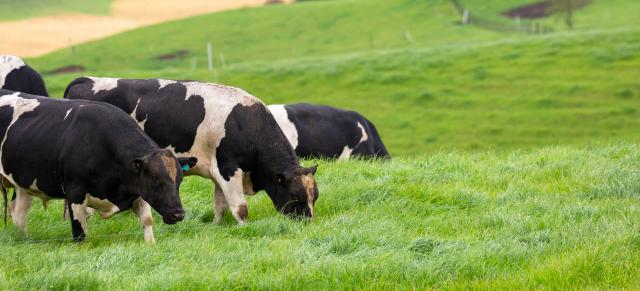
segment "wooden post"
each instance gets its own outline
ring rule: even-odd
[[[462,23],[463,25],[467,25],[469,22],[469,13],[468,9],[464,9],[462,17]]]
[[[516,31],[519,32],[520,32],[521,21],[520,16],[521,15],[516,15],[515,19]]]

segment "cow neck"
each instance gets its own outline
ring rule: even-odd
[[[286,172],[287,170],[299,168],[301,167],[295,152],[271,115],[271,122],[264,122],[262,133],[263,138],[255,143],[256,147],[256,154],[258,163],[262,169],[263,173],[269,177],[273,177],[277,174]]]

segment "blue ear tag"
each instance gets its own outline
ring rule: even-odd
[[[182,166],[182,170],[184,171],[188,171],[190,168],[188,164],[186,164]]]

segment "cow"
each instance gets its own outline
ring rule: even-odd
[[[344,110],[328,106],[315,105],[304,103],[276,105],[269,105],[268,108],[273,115],[299,157],[307,158],[312,157],[347,159],[353,156],[370,157],[384,159],[389,159],[390,155],[383,143],[373,123],[357,112]]]
[[[34,95],[43,96],[48,96],[48,94],[43,79],[36,71],[26,64],[20,58],[9,55],[0,55],[0,89],[4,89],[21,92]]]
[[[33,195],[46,201],[52,199],[66,199],[70,214],[73,240],[80,241],[84,239],[87,231],[86,208],[93,207],[104,219],[124,210],[132,209],[138,216],[147,242],[154,242],[152,224],[151,208],[155,209],[167,224],[174,224],[185,218],[179,195],[179,186],[183,177],[181,168],[195,166],[198,159],[191,157],[177,159],[171,151],[161,148],[139,128],[135,122],[115,106],[91,101],[54,99],[0,89],[0,133],[3,137],[0,146],[0,174],[4,183],[15,187],[16,199],[12,212],[12,218],[16,226],[26,233],[28,215]]]
[[[248,209],[243,193],[252,195],[261,190],[265,190],[277,211],[290,216],[309,218],[313,217],[313,208],[319,194],[315,179],[316,166],[308,168],[302,167],[294,151],[272,115],[262,101],[241,89],[217,84],[192,81],[178,81],[158,79],[129,79],[81,77],[72,81],[65,90],[64,97],[70,99],[84,99],[109,103],[120,108],[130,115],[159,146],[170,149],[179,157],[193,156],[198,159],[197,167],[185,169],[187,175],[197,175],[214,181],[214,206],[215,222],[220,223],[224,210],[229,209],[239,224],[247,223]]]
[[[42,96],[48,96],[48,94],[43,80],[41,76],[21,59],[15,56],[9,55],[0,55],[0,89],[4,89]],[[15,191],[12,200],[15,201]],[[6,222],[6,207],[5,209],[5,224]]]

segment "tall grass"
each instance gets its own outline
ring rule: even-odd
[[[28,243],[32,240],[70,237],[68,222],[62,222],[60,202],[46,212],[37,205],[30,219],[31,234],[24,238],[11,226],[0,232],[0,242],[4,255],[0,257],[0,284],[21,288],[142,289],[228,288],[235,289],[351,289],[496,288],[511,289],[534,288],[637,288],[640,262],[639,212],[640,168],[640,147],[632,144],[581,147],[554,147],[505,154],[442,152],[429,156],[383,162],[351,161],[334,163],[322,161],[318,175],[321,196],[316,207],[317,217],[308,222],[293,221],[276,214],[265,194],[250,198],[250,224],[240,227],[229,214],[220,227],[211,223],[211,184],[202,178],[188,178],[182,188],[184,204],[188,212],[186,221],[174,226],[156,224],[157,246],[146,246],[133,214],[119,214],[110,220],[90,219],[88,240],[82,244],[54,241]]]

